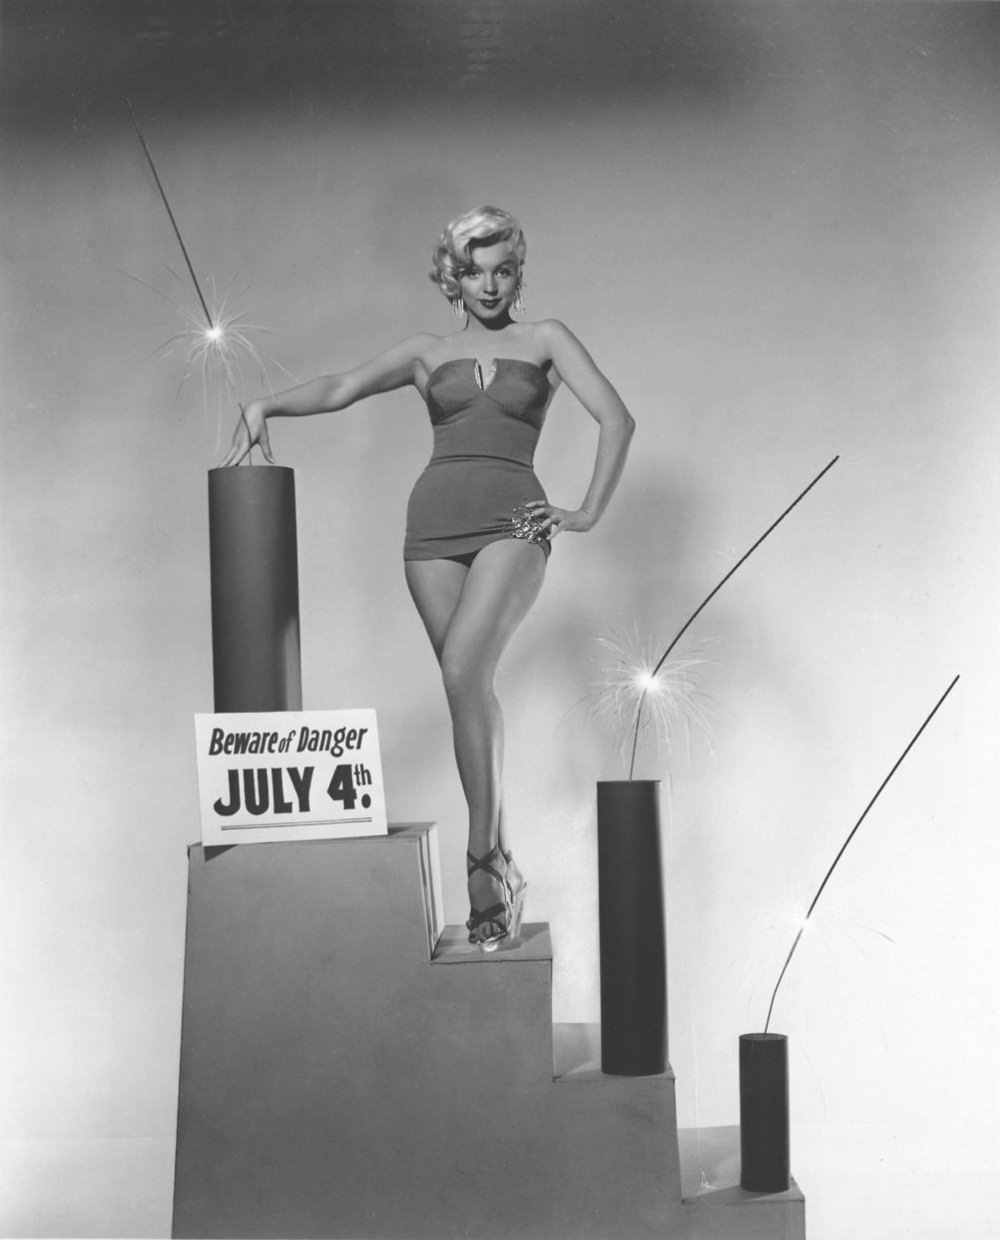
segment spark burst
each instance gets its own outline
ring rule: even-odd
[[[712,662],[698,654],[675,656],[657,666],[656,645],[643,639],[635,625],[625,633],[613,632],[597,640],[614,659],[600,683],[594,686],[595,711],[622,739],[622,758],[624,762],[634,719],[640,718],[640,730],[644,733],[650,730],[667,751],[681,734],[689,745],[693,727],[708,736],[711,724],[710,699],[699,688],[700,670]],[[649,709],[640,717],[641,706],[648,702]]]
[[[703,600],[681,627],[664,651],[645,675],[645,687],[639,686],[638,698],[635,704],[631,754],[628,778],[633,779],[639,738],[643,725],[644,707],[651,704],[657,695],[650,690],[658,684],[658,679],[681,638],[711,600],[742,565],[834,465],[840,457],[836,455],[782,512],[740,558]]]
[[[200,371],[204,398],[207,407],[216,374],[220,375],[223,386],[239,409],[243,424],[247,426],[238,392],[242,377],[242,365],[249,360],[257,367],[262,380],[266,382],[266,367],[248,332],[268,329],[246,322],[246,313],[229,310],[232,282],[219,298],[213,282],[210,305],[204,294],[151,154],[132,107],[130,100],[126,98],[126,105],[182,254],[199,304],[200,314],[192,311],[172,297],[130,273],[124,273],[167,300],[178,309],[191,326],[171,336],[156,352],[169,352],[177,343],[185,346],[189,371],[181,378],[182,385],[195,367]],[[218,387],[218,425],[221,438],[222,392]],[[179,283],[183,283],[171,269],[167,268]]]
[[[263,358],[247,333],[268,331],[265,327],[247,322],[247,312],[230,311],[231,287],[219,298],[213,284],[208,300],[212,324],[205,328],[200,316],[173,298],[167,298],[190,326],[173,335],[158,348],[157,353],[167,353],[176,346],[182,347],[188,368],[181,380],[182,385],[196,371],[200,374],[203,396],[207,408],[214,390],[217,399],[217,424],[221,430],[224,389],[243,412],[237,394],[244,382],[244,369],[247,363],[252,363],[258,383],[268,385],[267,368]],[[145,281],[139,281],[155,292],[160,292]],[[215,382],[216,375],[221,376],[221,385]]]

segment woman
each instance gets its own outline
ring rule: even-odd
[[[354,370],[321,377],[281,394],[253,401],[246,407],[223,465],[238,464],[256,442],[272,461],[266,422],[272,417],[309,415],[343,409],[368,396],[412,384],[426,402],[433,426],[434,453],[410,496],[404,552],[406,580],[439,662],[452,720],[457,764],[469,811],[468,860],[469,940],[487,952],[518,939],[525,883],[508,847],[501,795],[504,721],[493,689],[498,660],[540,591],[551,542],[561,532],[587,532],[602,515],[620,476],[634,424],[617,393],[570,330],[554,319],[531,324],[511,317],[524,309],[522,294],[525,241],[518,222],[505,211],[486,206],[459,216],[447,226],[434,253],[432,277],[464,325],[450,335],[416,334]],[[532,469],[534,446],[552,396],[563,381],[600,425],[594,474],[580,508],[566,510],[548,502]]]

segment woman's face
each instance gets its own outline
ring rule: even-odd
[[[459,281],[466,309],[482,322],[492,322],[509,316],[510,308],[516,297],[519,269],[516,255],[510,242],[502,242],[486,247],[472,248],[470,263],[461,276]]]

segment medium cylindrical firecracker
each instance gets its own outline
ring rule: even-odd
[[[239,466],[209,470],[209,508],[214,699],[216,712],[300,710],[302,706],[294,471],[282,466]]]
[[[627,1076],[652,1075],[665,1072],[668,1060],[666,953],[664,904],[661,871],[659,780],[598,781],[597,796],[602,1070],[605,1074]]]
[[[788,1048],[786,1035],[771,1033],[741,1034],[739,1041],[741,1151],[741,1187],[750,1192],[772,1193],[788,1191],[790,1184]]]

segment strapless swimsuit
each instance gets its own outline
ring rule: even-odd
[[[533,455],[551,391],[546,372],[533,362],[498,357],[485,371],[474,357],[446,361],[435,369],[427,382],[426,401],[434,436],[431,459],[412,490],[408,505],[404,560],[471,557],[488,543],[507,538],[522,538],[537,543],[547,557],[551,544],[522,509],[527,500],[545,500],[545,494],[533,470]]]

